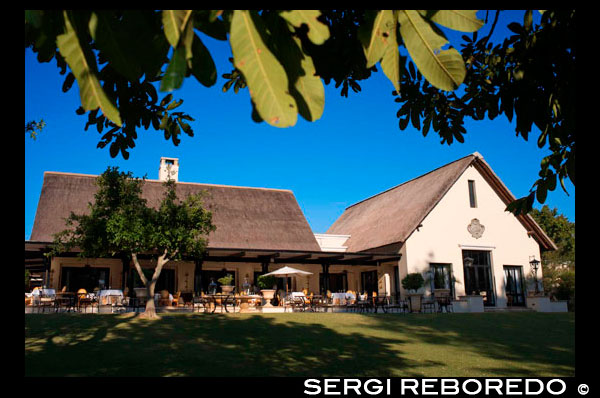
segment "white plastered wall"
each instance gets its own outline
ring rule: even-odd
[[[430,269],[430,263],[451,263],[454,277],[456,278],[455,291],[458,296],[465,294],[462,249],[481,250],[489,250],[491,254],[492,273],[497,307],[506,307],[506,301],[504,279],[504,265],[522,266],[524,279],[530,275],[530,256],[535,255],[536,259],[540,260],[540,247],[533,237],[528,236],[526,229],[513,214],[505,211],[506,205],[474,167],[470,165],[457,181],[424,220],[421,227],[408,238],[403,248],[404,253],[400,262],[400,280],[408,273],[417,272],[424,273]],[[467,227],[473,219],[478,219],[485,229],[481,238],[475,238],[468,232]],[[475,181],[477,208],[470,208],[468,184],[469,179]],[[538,272],[538,282],[542,277],[541,266]],[[429,293],[430,287],[426,286],[425,291]]]

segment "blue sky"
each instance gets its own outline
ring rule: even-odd
[[[535,129],[528,142],[515,135],[514,126],[502,116],[493,121],[467,121],[465,143],[441,144],[439,136],[432,131],[425,137],[411,126],[402,132],[398,127],[397,104],[393,101],[391,84],[380,71],[361,83],[362,91],[356,94],[350,90],[348,98],[341,97],[333,83],[325,87],[326,103],[323,118],[310,124],[299,117],[295,127],[282,129],[255,123],[250,119],[251,107],[247,90],[223,93],[220,89],[225,81],[220,75],[231,71],[229,44],[201,36],[217,64],[218,80],[212,88],[203,87],[192,78],[187,79],[181,89],[174,92],[175,98],[185,99],[180,108],[193,116],[194,138],[183,135],[177,148],[160,133],[142,129],[128,160],[110,157],[108,148],[96,149],[101,136],[93,127],[84,132],[87,117],[74,114],[80,103],[77,84],[66,94],[61,89],[64,77],[59,74],[55,61],[39,64],[30,49],[25,49],[25,121],[44,119],[47,125],[35,141],[25,135],[25,239],[29,239],[42,186],[44,171],[101,174],[109,165],[157,180],[160,156],[180,158],[179,181],[289,189],[293,191],[313,231],[317,233],[325,232],[347,206],[476,151],[480,153],[516,197],[526,196],[536,179],[541,159],[550,153],[547,148],[539,149],[536,144],[538,133]],[[575,222],[575,187],[567,182],[568,197],[560,188],[548,194],[546,203]],[[509,20],[522,21],[523,12],[505,12],[499,21],[493,38],[507,36],[505,27]],[[462,33],[447,32],[451,43],[458,47]],[[489,24],[479,33],[488,34]]]

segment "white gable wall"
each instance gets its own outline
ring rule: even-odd
[[[403,248],[405,252],[400,265],[400,279],[408,273],[417,272],[424,273],[430,269],[430,263],[451,263],[454,277],[458,280],[454,287],[457,296],[464,295],[465,291],[462,254],[462,249],[483,250],[491,250],[492,273],[497,307],[506,307],[506,300],[504,282],[504,265],[515,265],[523,267],[523,277],[530,275],[530,256],[535,255],[536,259],[540,260],[540,247],[533,237],[529,237],[525,228],[514,215],[505,211],[506,205],[474,167],[470,165],[457,181],[423,221],[422,226],[407,239]],[[468,232],[467,227],[476,217],[485,228],[482,237],[476,239]],[[468,180],[475,180],[477,207],[471,209],[469,199]],[[538,270],[538,282],[542,277],[541,266]],[[426,284],[426,292],[430,292],[430,285]]]

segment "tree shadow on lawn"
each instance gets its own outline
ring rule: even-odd
[[[396,314],[366,315],[377,321],[371,326],[387,330],[391,329],[402,330],[404,335],[412,340],[409,344],[417,344],[422,343],[447,347],[464,352],[464,356],[472,356],[474,360],[471,368],[474,374],[501,376],[543,376],[550,375],[575,376],[575,324],[573,314],[524,313],[438,314]],[[480,356],[499,361],[493,366],[483,366],[475,360]]]
[[[344,376],[385,377],[400,369],[407,375],[420,376],[424,367],[440,365],[436,361],[414,363],[404,358],[397,348],[402,340],[367,336],[358,333],[341,334],[318,323],[279,322],[274,318],[259,316],[242,317],[215,315],[164,315],[159,321],[148,321],[135,316],[121,315],[90,316],[60,314],[26,316],[26,341],[25,364],[27,376],[259,376]]]

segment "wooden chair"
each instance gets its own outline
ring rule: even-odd
[[[181,295],[181,291],[177,291],[173,297],[172,305],[176,307],[180,304],[179,303]]]
[[[193,293],[189,292],[184,292],[186,293],[181,293],[179,298],[178,303],[184,305],[182,306],[187,307],[189,306],[193,309],[193,299],[194,297]]]
[[[67,312],[71,312],[71,310],[75,311],[76,307],[76,296],[73,294],[69,294],[62,292],[60,293],[64,293],[56,296],[55,303],[55,312],[60,312],[61,308],[67,311]]]
[[[319,312],[322,308],[322,310],[326,311],[327,307],[326,306],[323,302],[323,298],[311,295],[310,300],[310,310],[313,312]]]
[[[39,300],[38,313],[40,310],[44,313],[46,308],[50,308],[51,309],[55,307],[55,299],[56,298],[47,296],[41,295],[40,296]]]
[[[158,301],[158,306],[169,306],[171,305],[171,301],[169,298],[169,292],[166,290],[162,290],[160,293],[160,297]]]
[[[88,298],[87,295],[87,290],[82,288],[77,291],[76,297],[77,303],[77,308],[80,313],[83,306],[85,309],[92,304],[92,299]]]
[[[304,298],[305,297],[292,297],[291,303],[292,311],[293,312],[304,312],[306,309],[306,304]]]

